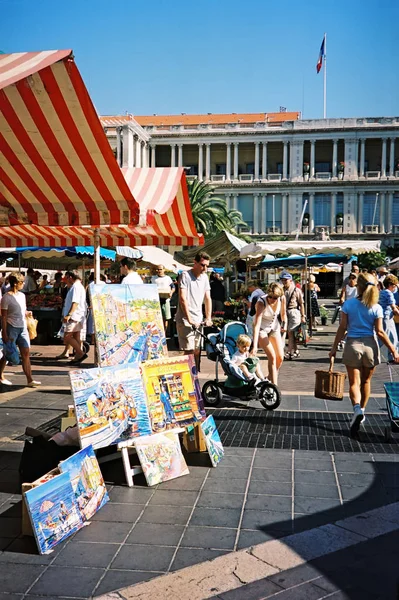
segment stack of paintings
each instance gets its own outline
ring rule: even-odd
[[[80,529],[109,499],[107,492],[92,446],[80,451],[61,463],[59,467],[33,483],[33,487],[24,493],[24,498],[40,554],[47,554],[59,543]]]
[[[140,436],[151,434],[151,428],[146,399],[141,376],[139,363],[128,363],[110,367],[71,371],[70,376],[72,392],[75,404],[75,409],[81,444],[82,448],[91,445],[96,449],[107,446]]]
[[[143,380],[146,393],[151,424],[152,432],[156,433],[177,428],[185,427],[191,423],[204,420],[206,416],[193,355],[154,360],[147,362],[142,365]]]
[[[122,364],[128,362],[140,362],[167,356],[166,340],[157,286],[149,284],[137,285],[124,285],[96,284],[89,287],[91,298],[99,363],[102,367]]]

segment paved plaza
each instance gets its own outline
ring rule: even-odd
[[[71,399],[66,361],[53,360],[60,347],[32,346],[34,375],[44,383],[39,389],[26,389],[20,367],[7,368],[7,375],[16,385],[0,394],[0,600],[32,598],[66,598],[83,599],[102,596],[117,598],[220,598],[224,600],[258,600],[275,596],[279,599],[397,598],[399,535],[399,437],[386,438],[387,417],[382,382],[388,380],[387,366],[381,364],[373,381],[373,394],[364,428],[356,441],[349,437],[350,402],[347,398],[342,402],[323,401],[313,398],[314,369],[327,367],[332,328],[319,331],[298,360],[284,363],[279,379],[284,399],[276,412],[266,412],[258,403],[236,400],[212,410],[227,453],[219,467],[213,469],[206,454],[186,455],[191,474],[148,489],[142,474],[135,477],[135,488],[127,489],[120,458],[102,466],[111,501],[96,514],[90,525],[59,545],[51,555],[39,556],[33,538],[21,536],[21,492],[18,467],[26,425],[55,431]],[[214,364],[202,358],[201,382],[213,377]]]

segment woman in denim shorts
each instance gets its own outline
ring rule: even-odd
[[[35,387],[40,386],[41,382],[33,380],[29,355],[30,341],[26,321],[26,315],[32,314],[26,310],[26,300],[25,296],[21,291],[24,284],[24,276],[19,274],[9,276],[10,290],[3,297],[1,301],[2,337],[4,344],[11,341],[15,343],[19,348],[21,356],[23,370],[27,378],[27,383],[28,387]],[[4,370],[7,362],[4,356],[0,360],[0,383],[4,385],[12,385],[11,381],[4,378]]]

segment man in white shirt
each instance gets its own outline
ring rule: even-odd
[[[68,364],[77,365],[79,364],[89,356],[81,350],[81,342],[80,335],[86,318],[87,308],[85,287],[82,284],[78,271],[67,271],[64,278],[69,290],[66,297],[63,309],[64,339],[64,344],[67,348],[69,344],[75,351],[75,359]]]
[[[27,273],[22,291],[23,293],[28,294],[33,293],[31,292],[36,292],[37,288],[36,280],[35,279],[34,275],[34,271],[32,268],[28,268]]]
[[[159,265],[156,269],[157,274],[151,277],[151,283],[156,284],[160,298],[160,303],[163,317],[165,332],[166,333],[168,325],[168,322],[171,318],[170,299],[174,292],[174,285],[173,281],[170,276],[165,274],[165,269],[163,265]]]
[[[122,283],[132,285],[139,284],[143,284],[143,281],[139,274],[136,271],[136,261],[128,257],[124,257],[120,262],[120,273],[123,277]]]

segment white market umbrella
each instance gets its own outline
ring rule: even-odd
[[[132,248],[124,246],[116,246],[116,253],[120,256],[127,256],[133,258],[141,258],[141,263],[146,263],[152,265],[152,266],[163,265],[166,271],[171,271],[175,273],[183,270],[187,270],[191,268],[176,261],[171,254],[155,246],[136,246]]]

